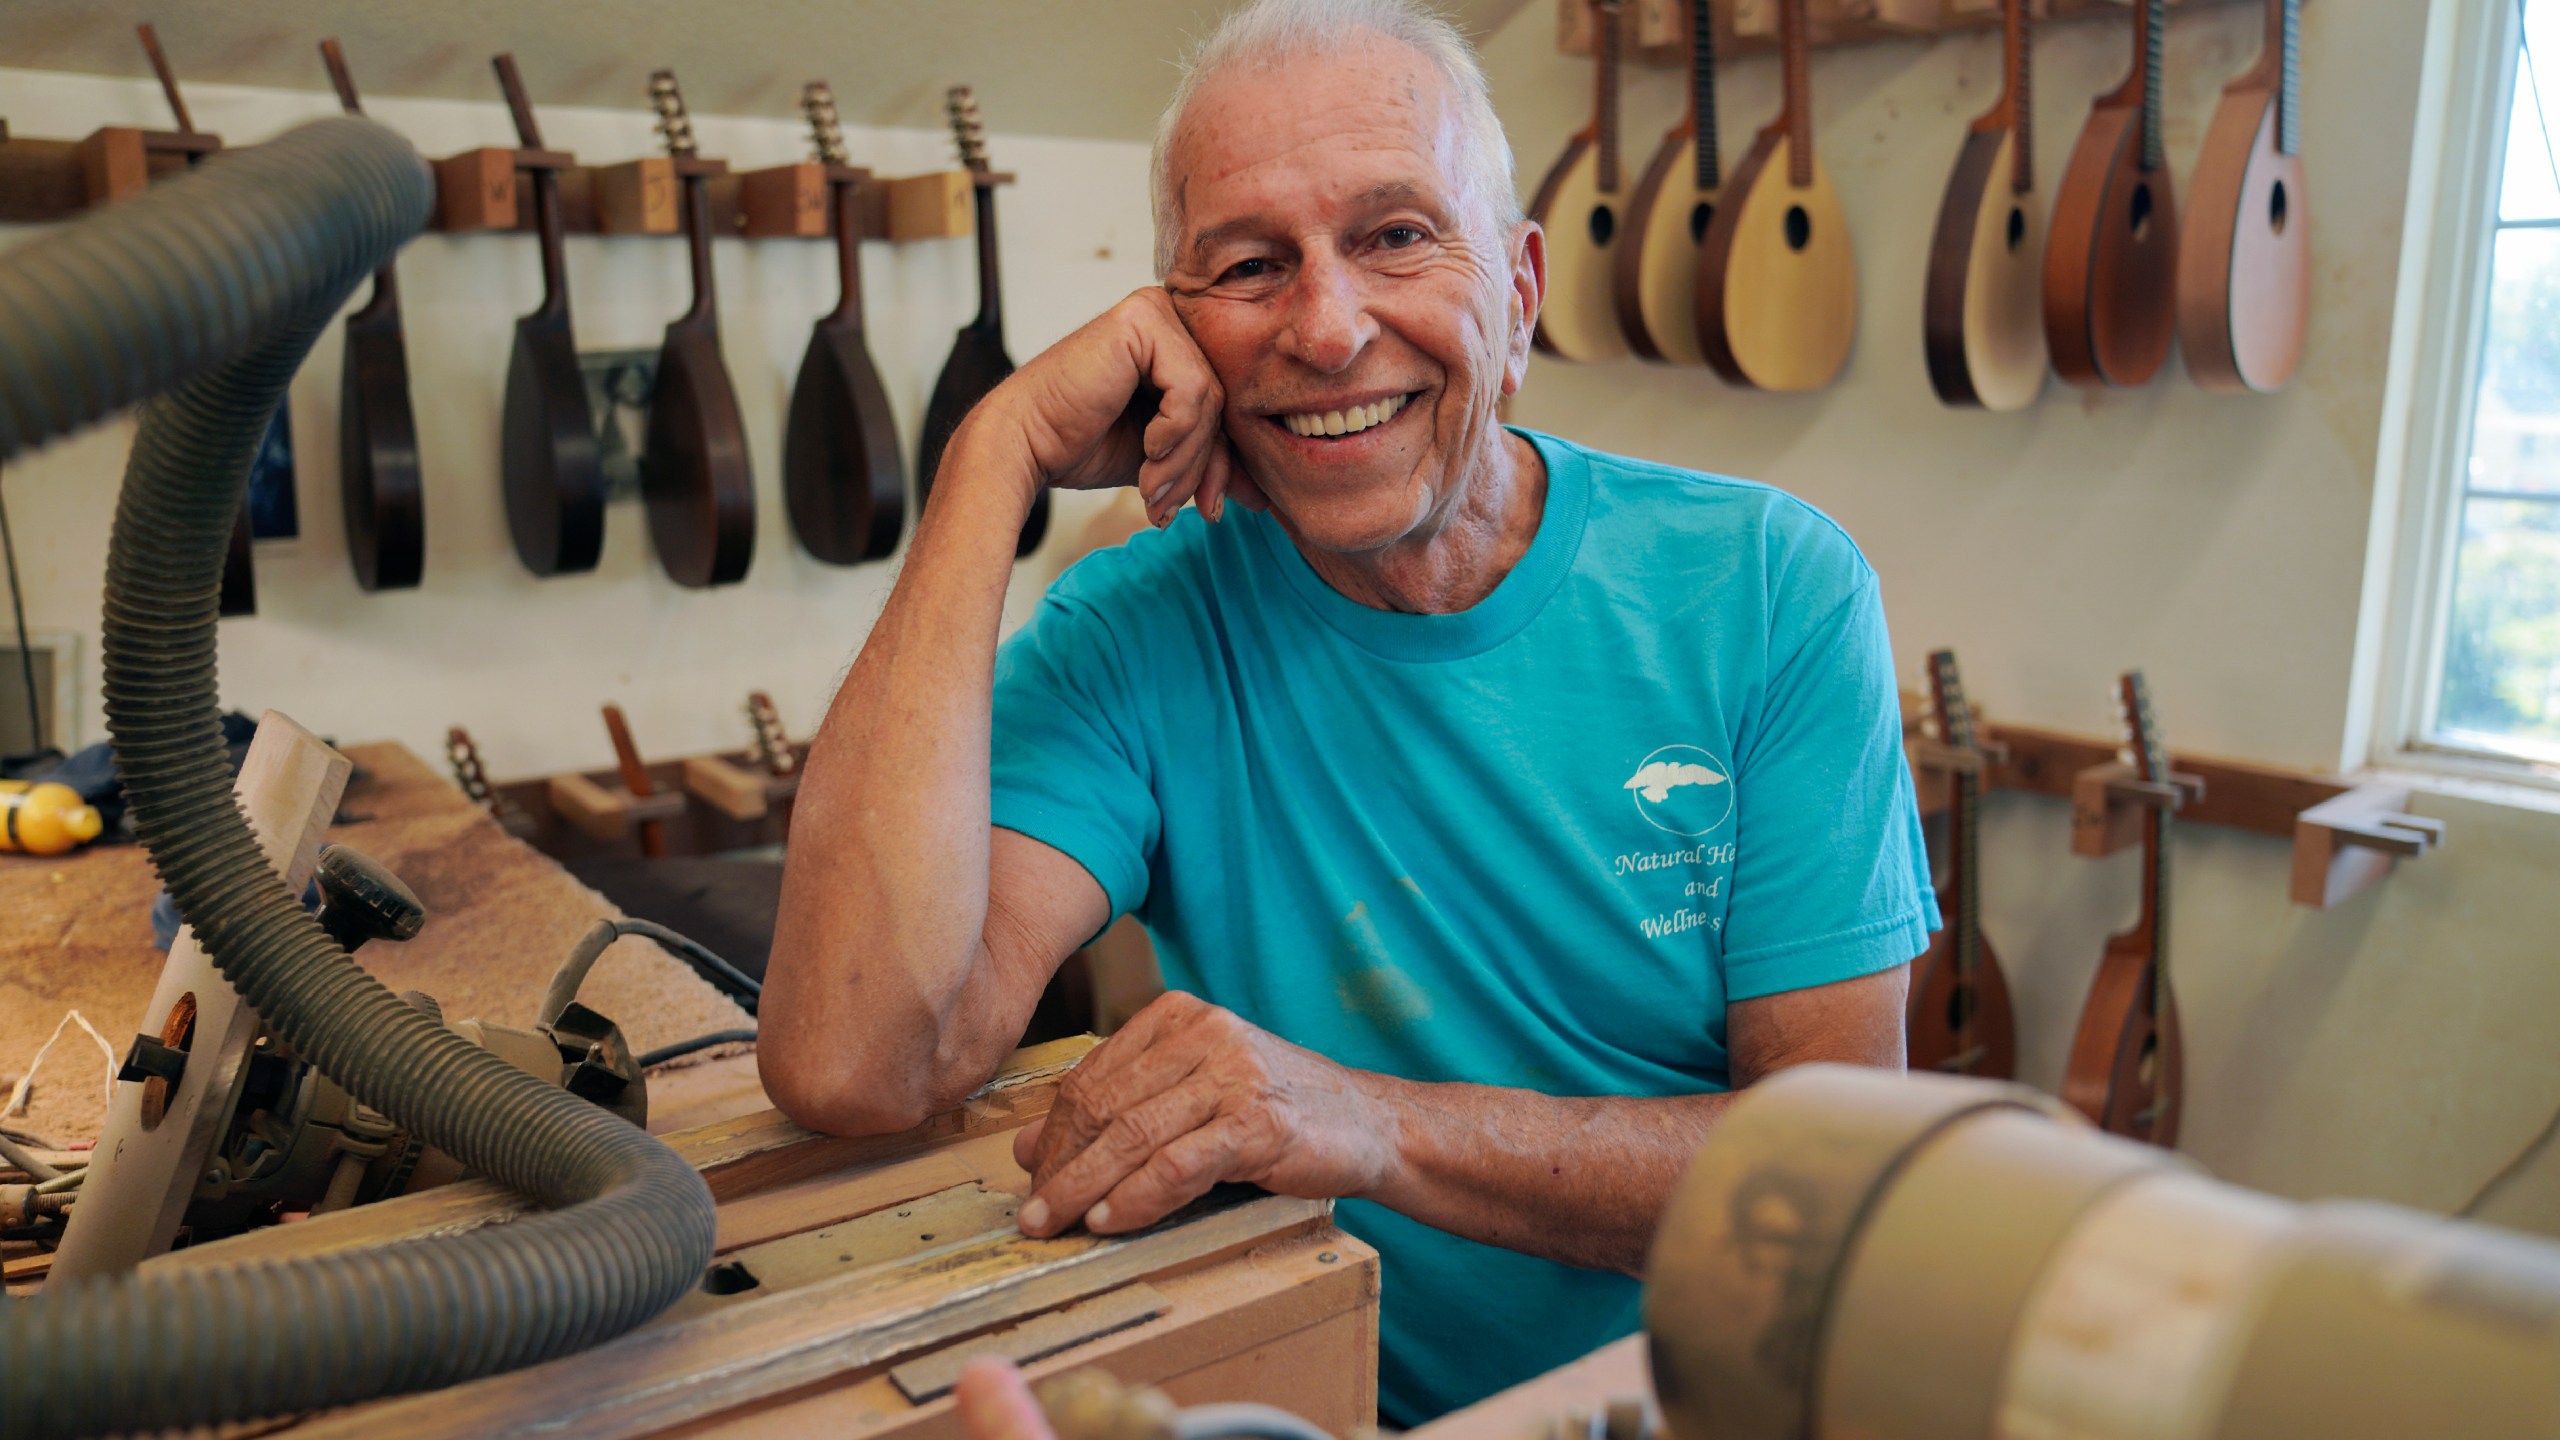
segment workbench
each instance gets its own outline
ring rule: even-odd
[[[1091,1364],[1184,1402],[1256,1400],[1292,1408],[1339,1436],[1375,1420],[1379,1267],[1375,1251],[1331,1225],[1330,1204],[1236,1188],[1135,1236],[1025,1238],[1011,1216],[1029,1181],[1010,1153],[1015,1131],[1049,1111],[1059,1079],[1096,1041],[1080,1036],[1020,1051],[971,1099],[902,1134],[854,1139],[813,1135],[768,1109],[665,1137],[702,1172],[719,1202],[718,1256],[703,1289],[638,1331],[576,1356],[441,1391],[329,1412],[280,1428],[296,1440],[383,1440],[541,1432],[596,1437],[727,1434],[959,1440],[949,1387],[961,1363],[980,1352],[1008,1354],[1036,1377]],[[467,1182],[172,1253],[147,1263],[146,1271],[357,1247],[505,1222],[524,1205],[488,1183]]]

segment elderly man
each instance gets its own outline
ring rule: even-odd
[[[820,732],[801,792],[764,1009],[763,1076],[779,1105],[819,1129],[887,1131],[955,1101],[992,1073],[1063,957],[1124,912],[1147,922],[1172,990],[1091,1055],[1016,1149],[1035,1179],[1024,1230],[1133,1230],[1225,1179],[1341,1202],[1338,1219],[1385,1257],[1381,1414],[1410,1425],[1586,1351],[1632,1328],[1645,1250],[1672,1185],[1737,1086],[1806,1060],[1899,1065],[1906,966],[1936,922],[1907,776],[1877,580],[1842,531],[1769,488],[1614,457],[1498,423],[1497,402],[1520,385],[1545,281],[1543,235],[1517,211],[1507,149],[1470,48],[1412,0],[1256,0],[1201,50],[1162,122],[1154,177],[1162,286],[1138,292],[1040,356],[979,405],[952,441],[902,576]],[[1040,486],[1137,486],[1157,529],[1075,566],[1020,635],[997,644],[1016,532]]]

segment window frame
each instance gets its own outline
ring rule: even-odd
[[[2487,325],[2487,307],[2522,30],[2519,0],[2439,0],[2432,6],[2413,137],[2411,180],[2385,389],[2372,523],[2343,762],[2560,789],[2560,767],[2500,750],[2447,744],[2431,733],[2446,645]]]

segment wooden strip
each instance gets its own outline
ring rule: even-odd
[[[965,1365],[982,1358],[999,1357],[1023,1366],[1092,1340],[1147,1322],[1166,1312],[1170,1302],[1153,1286],[1140,1282],[1034,1318],[981,1339],[951,1346],[892,1368],[891,1380],[912,1403],[928,1402],[950,1392]]]
[[[1267,1195],[1237,1206],[1114,1241],[1079,1233],[1043,1241],[1017,1235],[927,1257],[888,1272],[862,1272],[680,1325],[643,1329],[578,1356],[442,1391],[319,1416],[296,1431],[312,1440],[396,1440],[400,1437],[528,1433],[604,1437],[644,1436],[981,1330],[1031,1310],[1060,1305],[1172,1269],[1209,1261],[1327,1223],[1330,1203]]]
[[[2204,780],[2203,797],[2178,811],[2181,823],[2205,823],[2291,840],[2297,814],[2351,788],[2343,780],[2277,767],[2180,753],[2170,756],[2170,767]],[[1991,767],[1994,786],[2068,798],[2079,772],[2116,761],[2116,743],[2028,726],[1991,726],[1991,737],[2009,747],[2008,759]]]
[[[719,1251],[726,1252],[810,1230],[968,1182],[1019,1193],[1028,1182],[1011,1160],[1012,1130],[966,1140],[878,1169],[804,1180],[735,1199],[719,1206]]]
[[[1016,1128],[1048,1112],[1059,1077],[1099,1041],[1081,1035],[1015,1051],[998,1075],[968,1100],[909,1131],[887,1136],[832,1137],[805,1130],[771,1110],[663,1137],[704,1175],[716,1197],[724,1202],[796,1180],[904,1159],[961,1138]],[[486,1180],[471,1180],[177,1251],[145,1263],[146,1270],[208,1265],[348,1250],[409,1239],[454,1234],[512,1219],[531,1207],[526,1201]]]
[[[1219,1264],[1160,1275],[1149,1282],[1167,1297],[1171,1311],[1157,1320],[1099,1338],[1027,1367],[1033,1379],[1092,1364],[1127,1381],[1158,1385],[1186,1401],[1260,1401],[1298,1410],[1335,1436],[1375,1421],[1379,1263],[1373,1250],[1341,1231],[1322,1226],[1304,1235],[1265,1244]],[[726,1440],[794,1440],[819,1434],[846,1440],[951,1440],[961,1432],[949,1397],[911,1406],[886,1373],[874,1372],[765,1398],[702,1423],[660,1433],[691,1436],[715,1432]],[[1307,1347],[1306,1339],[1345,1324],[1354,1331],[1343,1353]],[[1218,1380],[1217,1389],[1203,1392],[1185,1381],[1195,1375]],[[1225,1368],[1242,1357],[1257,1363],[1240,1377]]]

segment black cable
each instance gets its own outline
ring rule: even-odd
[[[29,715],[32,752],[41,754],[49,748],[36,687],[31,647],[25,616],[14,544],[8,522],[4,495],[0,495],[0,554],[5,556],[16,637]]]
[[[733,1029],[711,1033],[651,1050],[638,1056],[638,1064],[643,1070],[722,1044],[754,1042],[759,1036],[755,1029]]]
[[[2491,1198],[2526,1167],[2560,1131],[2560,1111],[2555,1111],[2534,1138],[2476,1190],[2461,1206],[2450,1213],[2457,1219],[2475,1217]]]
[[[735,987],[753,1002],[761,1001],[761,983],[698,942],[660,923],[643,919],[627,918],[614,923],[619,934],[644,936],[714,972]],[[756,1007],[751,1002],[747,1007],[752,1013]]]

